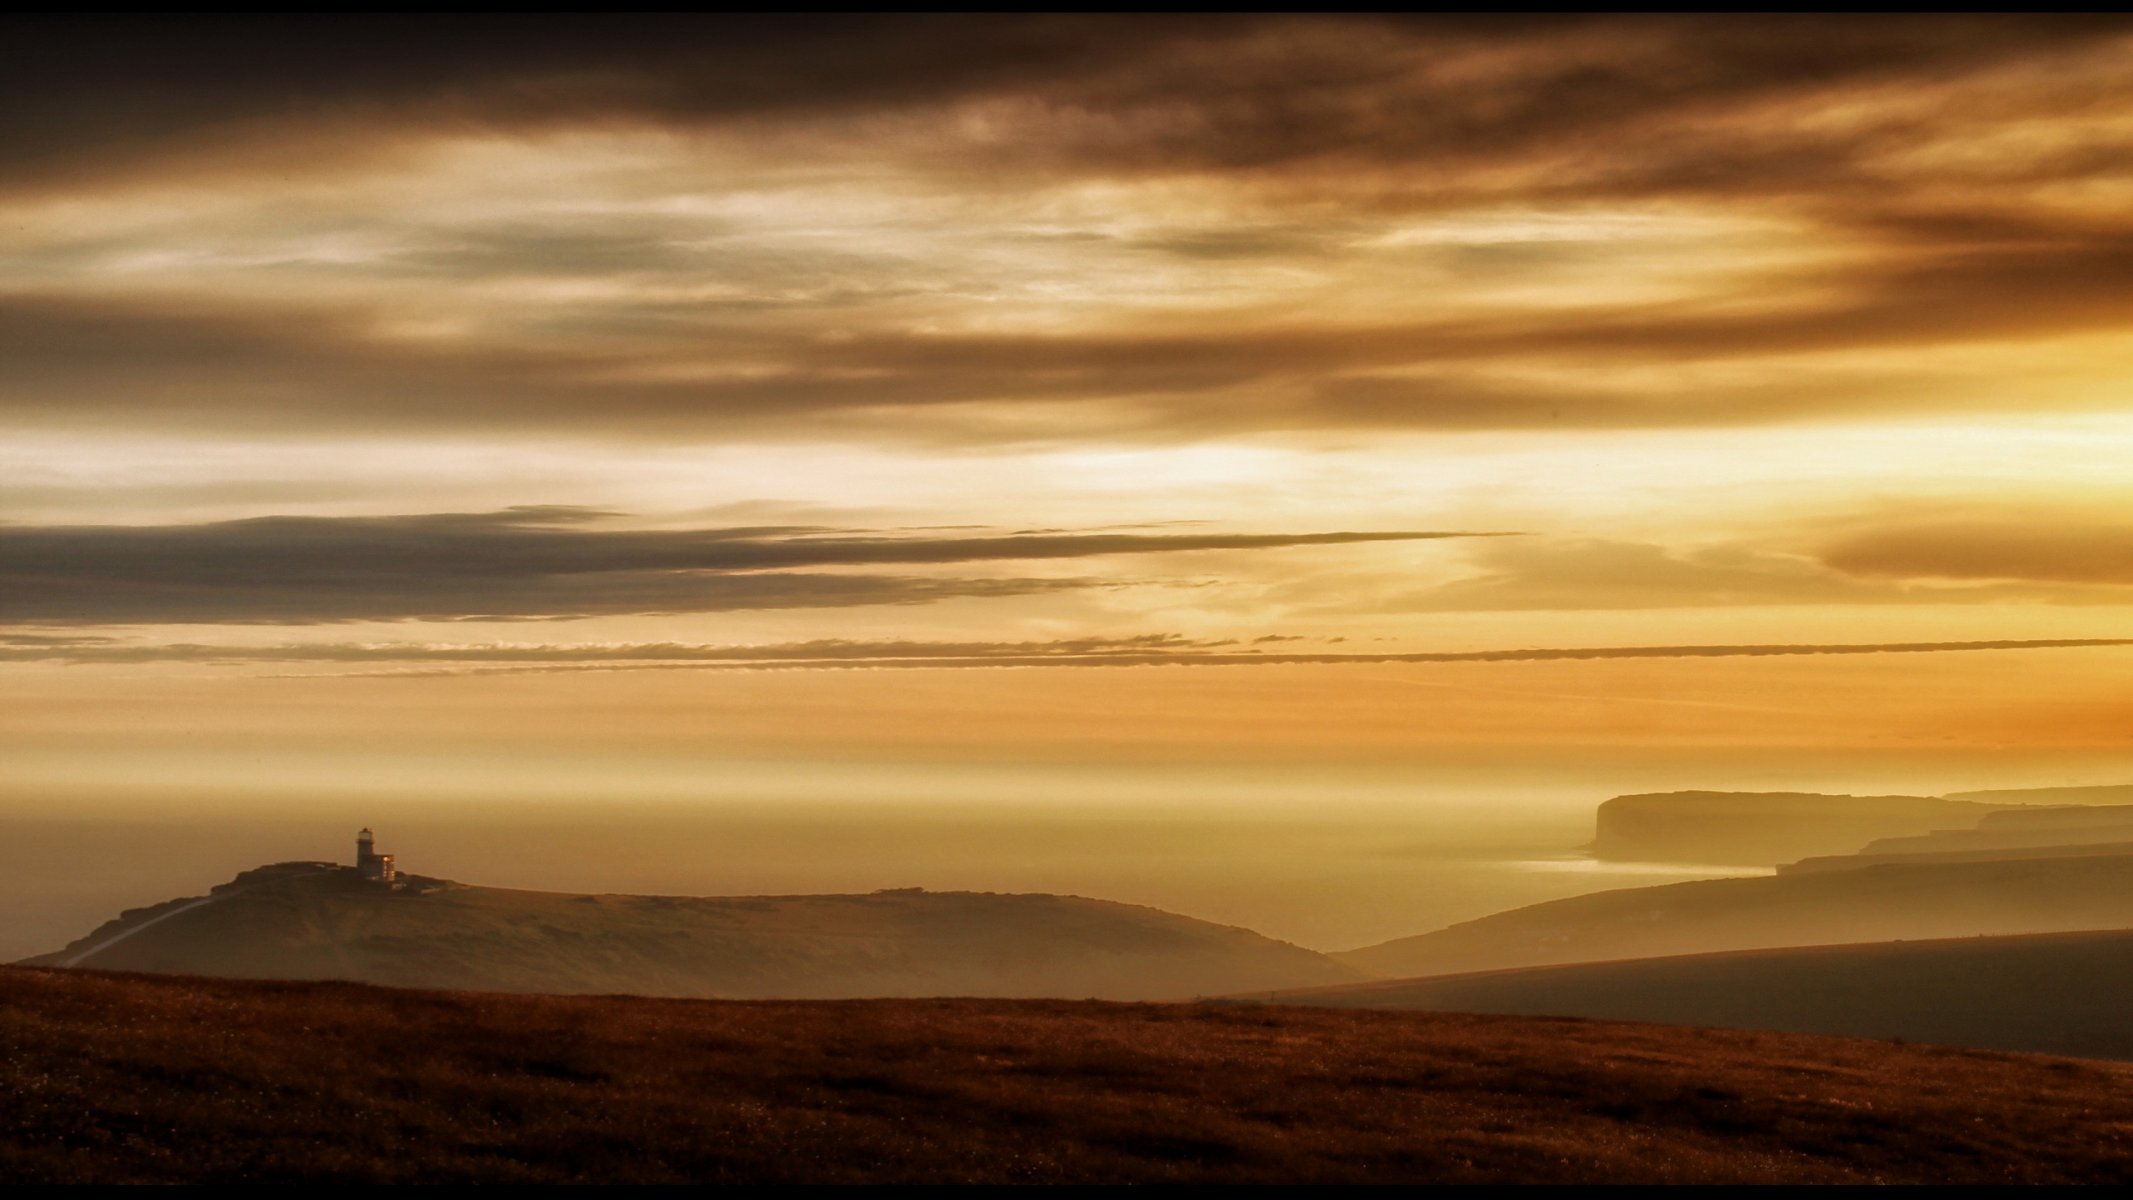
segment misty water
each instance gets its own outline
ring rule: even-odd
[[[54,950],[126,908],[197,894],[247,868],[279,860],[350,860],[354,830],[369,824],[406,870],[489,886],[557,891],[713,895],[807,894],[901,888],[1074,894],[1156,907],[1331,951],[1416,934],[1511,907],[1580,893],[1758,871],[1735,867],[1595,862],[1580,852],[1602,793],[1575,787],[1512,787],[1491,795],[1473,785],[1382,780],[1314,787],[1303,776],[999,771],[941,777],[938,772],[870,773],[867,785],[801,773],[786,790],[730,779],[710,795],[476,795],[322,784],[300,799],[186,787],[73,790],[53,784],[28,788],[0,824],[0,958],[12,959]]]

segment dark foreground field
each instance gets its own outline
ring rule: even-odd
[[[10,1182],[211,1180],[540,1181],[2129,1181],[2133,1165],[2133,1069],[2100,1063],[1787,1034],[1713,1031],[1547,1019],[1282,1008],[1043,1001],[719,1002],[394,991],[347,984],[239,982],[0,968],[0,1178]]]
[[[1560,1016],[1844,1035],[2133,1061],[2133,930],[2115,930],[1787,948],[1505,970],[1268,993],[1250,997],[1280,1004]]]

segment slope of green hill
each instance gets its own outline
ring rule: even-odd
[[[984,1000],[741,1002],[417,992],[332,983],[273,983],[0,968],[0,1177],[12,1182],[276,1183],[1435,1183],[2133,1182],[2133,1072],[2114,1064],[1804,1036],[1510,1017],[1247,1006]]]
[[[1387,978],[1413,977],[1505,968],[1779,947],[2133,927],[2133,856],[2096,856],[1974,862],[1874,865],[1857,869],[1716,880],[1602,892],[1520,908],[1420,935],[1336,954],[1339,960]]]
[[[1859,1036],[2093,1057],[2133,1059],[2133,1023],[2125,999],[2133,990],[2133,929],[1760,950],[1496,971],[1275,993],[1255,998],[1271,1003],[1582,1017]]]
[[[428,879],[396,892],[325,864],[283,864],[245,874],[209,894],[129,913],[36,964],[245,978],[344,979],[399,986],[531,992],[747,997],[818,997],[956,995],[1172,999],[1258,988],[1336,983],[1364,976],[1322,955],[1254,933],[1137,906],[1064,896],[899,891],[860,895],[711,898],[554,894],[475,887]]]

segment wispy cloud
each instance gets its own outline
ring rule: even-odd
[[[1527,662],[1640,658],[1689,658],[1896,654],[2094,648],[2133,645],[2133,638],[2030,639],[1832,644],[1799,643],[1522,648],[1463,651],[1355,652],[1265,650],[1264,645],[1313,640],[1293,635],[1267,635],[1249,639],[1191,639],[1173,633],[1112,638],[1090,637],[1046,641],[982,642],[865,641],[834,639],[752,646],[678,643],[482,644],[364,642],[221,646],[196,643],[123,643],[107,638],[46,638],[34,643],[0,646],[0,661],[57,661],[83,665],[170,662],[222,665],[299,664],[406,664],[399,669],[355,674],[423,676],[601,670],[864,670],[1134,666],[1230,666]]]
[[[1986,510],[1937,517],[1890,519],[1841,535],[1821,550],[1821,558],[1831,566],[1859,576],[1881,579],[1942,580],[1968,584],[2025,583],[2133,586],[2133,523],[2074,513],[1990,511]]]
[[[1637,646],[1515,649],[1443,652],[1358,653],[1261,653],[1249,651],[1123,652],[1074,655],[1070,654],[886,657],[865,659],[757,660],[727,662],[610,663],[404,671],[383,674],[450,675],[481,673],[538,673],[591,670],[787,670],[924,669],[971,669],[1081,667],[1340,665],[1521,662],[1620,659],[1692,659],[1750,657],[1857,655],[2093,648],[2133,645],[2133,638],[2119,639],[2020,639],[1911,643]]]
[[[1374,591],[1351,597],[1335,611],[1466,612],[1485,611],[1573,611],[1831,605],[1970,604],[2133,604],[2133,568],[2123,556],[2133,540],[2121,531],[2073,522],[2008,524],[1945,522],[1931,525],[1870,526],[1826,546],[1789,550],[1732,542],[1678,547],[1598,538],[1532,539],[1489,544],[1471,552],[1475,575],[1421,590]]]
[[[37,48],[0,86],[0,202],[28,214],[0,243],[0,410],[10,422],[63,427],[87,415],[168,430],[571,432],[605,438],[854,434],[950,440],[1178,438],[1297,429],[1603,429],[1729,426],[1957,411],[2109,406],[2094,390],[1945,386],[1930,362],[1874,370],[1844,356],[2119,331],[2133,318],[2133,227],[2117,204],[2133,21],[2107,16],[1403,18],[1354,16],[1272,18],[932,17],[839,20],[525,17],[511,28],[451,19],[48,21],[16,27]],[[1748,380],[1609,383],[1614,371],[1783,358]],[[78,226],[52,217],[54,199],[140,204],[151,215]],[[493,175],[509,148],[540,159],[521,207]],[[344,180],[378,190],[342,201]]]
[[[275,645],[219,645],[196,643],[131,643],[108,637],[0,637],[0,660],[94,663],[191,662],[222,664],[285,662],[334,663],[381,662],[514,663],[656,662],[819,663],[930,659],[978,660],[1008,658],[1020,661],[1207,650],[1244,644],[1238,639],[1189,639],[1177,634],[1152,634],[1117,638],[1090,637],[1018,642],[929,642],[906,640],[870,641],[831,639],[755,646],[677,643],[425,643],[395,642],[291,643]],[[1258,644],[1302,639],[1273,634],[1251,640]]]
[[[878,17],[835,21],[635,15],[631,18],[528,17],[508,29],[470,19],[214,19],[42,22],[24,27],[42,49],[10,74],[21,99],[0,139],[0,162],[18,166],[18,187],[128,171],[264,170],[271,150],[298,151],[306,129],[337,128],[347,143],[298,155],[303,166],[376,152],[426,129],[518,133],[619,124],[678,129],[938,112],[1003,101],[1026,101],[1015,129],[940,130],[951,161],[996,169],[1022,161],[1089,170],[1272,168],[1294,163],[1467,163],[1635,146],[1634,134],[1845,88],[1932,81],[2097,42],[2128,26],[2112,16],[1881,17],[1849,20],[1838,35],[1819,17],[1415,18]],[[1879,129],[1800,130],[1774,153],[1724,142],[1721,129],[1687,146],[1648,144],[1615,167],[1616,186],[1690,186],[1759,165],[1765,177],[1832,169]],[[1030,142],[1008,136],[1035,123],[1054,136]],[[1682,150],[1720,155],[1699,168]]]
[[[1296,533],[1061,533],[942,537],[880,534],[793,526],[645,530],[612,527],[610,513],[548,506],[490,512],[368,517],[279,517],[168,526],[0,526],[0,620],[29,624],[312,623],[358,620],[552,619],[604,615],[921,603],[952,597],[1006,596],[1101,586],[1116,580],[846,573],[853,568],[1081,560],[1182,551],[1243,551],[1497,535],[1415,530]]]

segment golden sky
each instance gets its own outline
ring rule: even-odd
[[[163,778],[181,753],[242,775],[268,755],[312,755],[314,776],[376,771],[395,754],[454,754],[516,788],[545,754],[596,763],[791,761],[1366,764],[1674,755],[1989,755],[2048,782],[2115,782],[2133,749],[2133,598],[2133,24],[2111,18],[1000,18],[15,21],[0,145],[0,777]]]

